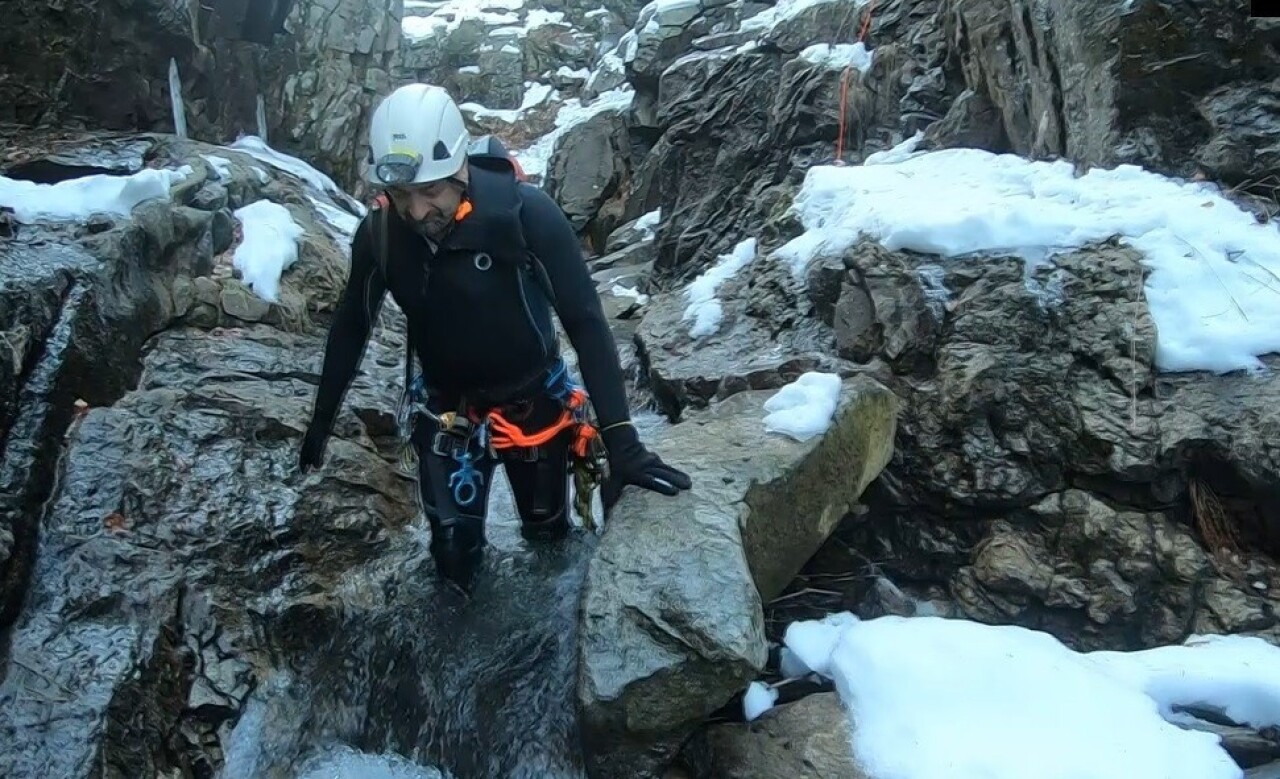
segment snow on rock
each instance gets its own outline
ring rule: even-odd
[[[345,746],[329,748],[308,760],[301,769],[297,779],[409,779],[441,779],[444,775],[437,769],[419,765],[393,753],[375,754],[360,752]]]
[[[648,302],[649,298],[648,295],[639,292],[636,288],[624,286],[616,283],[611,286],[610,293],[614,296],[619,298],[624,297],[634,299],[637,303],[642,305]]]
[[[847,3],[849,0],[779,0],[774,6],[742,21],[739,27],[739,31],[769,31],[780,24],[794,18],[803,12],[813,7],[826,4]],[[869,0],[853,0],[854,7],[859,8],[868,4]]]
[[[650,233],[656,231],[661,219],[661,209],[659,208],[644,214],[637,218],[634,224],[634,229]]]
[[[1031,265],[1052,260],[1052,255],[1116,236],[1143,254],[1151,271],[1145,282],[1145,295],[1158,330],[1156,365],[1164,371],[1205,370],[1218,372],[1262,368],[1258,356],[1280,351],[1280,226],[1260,223],[1208,184],[1177,181],[1128,164],[1111,169],[1096,168],[1079,177],[1068,161],[1035,161],[973,149],[914,152],[896,149],[862,166],[811,168],[793,206],[806,231],[774,253],[799,275],[814,257],[839,255],[864,235],[888,247],[950,257],[979,254],[1020,256]]]
[[[773,707],[778,698],[778,691],[769,686],[757,681],[750,684],[743,698],[743,708],[745,721],[753,721]]]
[[[86,219],[96,212],[127,217],[138,204],[156,198],[168,198],[172,186],[185,180],[193,171],[189,165],[177,169],[145,169],[128,176],[92,175],[51,184],[43,184],[0,176],[0,206],[11,208],[17,221],[27,223],[43,220],[54,221],[72,221]]]
[[[540,8],[527,8],[523,0],[449,0],[445,2],[426,4],[406,4],[406,9],[426,9],[431,13],[406,15],[402,20],[402,31],[411,43],[450,34],[459,29],[464,22],[475,21],[490,29],[493,35],[523,37],[533,30],[544,26],[565,23],[566,15],[561,11],[550,11]]]
[[[816,372],[806,372],[794,381],[782,387],[766,401],[763,407],[766,412],[764,423],[766,432],[783,434],[802,442],[826,432],[837,408],[842,384],[841,378],[835,374]]]
[[[320,214],[328,226],[332,228],[331,233],[336,240],[349,241],[353,236],[360,222],[360,218],[309,194],[308,199]]]
[[[513,124],[522,119],[524,114],[531,109],[559,96],[552,86],[536,82],[525,82],[525,91],[521,105],[518,109],[491,109],[474,102],[465,102],[459,105],[460,110],[475,117],[491,117]]]
[[[241,224],[243,237],[233,256],[233,267],[239,271],[244,282],[262,299],[277,303],[281,275],[298,259],[298,243],[305,231],[296,222],[286,207],[267,200],[259,200],[236,210],[234,214]]]
[[[274,149],[257,136],[242,136],[236,142],[224,148],[245,153],[265,163],[295,176],[321,192],[337,199],[337,201],[352,208],[358,215],[363,216],[366,212],[365,207],[345,192],[328,176],[302,160]]]
[[[1255,726],[1280,724],[1280,650],[1257,638],[1229,637],[1191,638],[1186,645],[1127,653],[1076,653],[1048,634],[1023,628],[932,617],[885,617],[865,621],[843,612],[821,620],[794,623],[786,630],[785,643],[811,669],[834,680],[838,694],[857,719],[850,738],[855,756],[868,775],[898,779],[1024,779],[1131,779],[1136,776],[1169,779],[1240,779],[1242,773],[1214,734],[1177,727],[1160,716],[1173,704],[1211,704],[1249,720]]]
[[[737,244],[731,252],[721,256],[715,264],[692,281],[684,291],[688,303],[681,320],[694,322],[690,328],[690,336],[697,340],[717,332],[723,316],[723,309],[717,294],[718,288],[754,259],[757,252],[757,241],[752,237]]]
[[[221,156],[204,154],[206,155],[201,155],[211,166],[221,182],[231,180],[233,176],[232,165],[231,161]]]
[[[873,52],[867,49],[864,43],[860,41],[852,44],[818,44],[812,45],[802,50],[799,56],[804,60],[827,68],[836,69],[851,67],[864,74],[868,72],[873,62]]]
[[[629,108],[634,97],[634,92],[629,85],[601,93],[589,105],[584,105],[579,98],[570,99],[561,106],[556,116],[554,130],[538,139],[534,144],[522,150],[516,151],[515,155],[523,170],[530,175],[544,175],[558,139],[573,127],[604,111],[613,110],[619,111]]]
[[[481,3],[474,0],[452,0],[437,4],[430,15],[406,15],[402,20],[402,33],[411,40],[420,40],[451,33],[459,28],[464,21],[475,20],[487,26],[517,25],[521,20],[517,12],[525,6],[523,0],[485,0]]]
[[[1104,671],[1127,686],[1140,691],[1155,700],[1165,718],[1175,717],[1174,706],[1194,706],[1218,711],[1234,722],[1260,729],[1280,724],[1280,650],[1261,639],[1236,635],[1192,636],[1180,646],[1159,647],[1135,652],[1094,651],[1087,656],[1102,667]]]

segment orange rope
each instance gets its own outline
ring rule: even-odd
[[[863,21],[858,38],[859,42],[864,42],[870,27],[876,3],[876,0],[871,0],[864,15]]]
[[[491,411],[487,416],[490,429],[490,443],[494,449],[529,448],[545,445],[566,429],[577,426],[572,446],[574,453],[580,457],[585,457],[590,440],[598,434],[595,428],[589,424],[577,420],[574,412],[586,403],[586,394],[579,388],[572,392],[564,410],[556,421],[542,430],[527,434],[517,425],[504,418],[498,411]]]
[[[839,129],[835,158],[838,162],[843,159],[843,148],[846,135],[846,120],[848,83],[851,70],[851,66],[846,66],[842,75],[840,91],[840,110],[838,123]],[[858,37],[858,42],[864,42],[872,21],[876,0],[871,0],[863,17]]]
[[[841,80],[840,97],[839,120],[838,119],[839,130],[835,158],[838,162],[843,159],[843,146],[846,133],[845,128],[847,108],[847,92],[850,67],[846,66]]]

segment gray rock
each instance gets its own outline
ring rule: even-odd
[[[1009,144],[998,109],[985,94],[966,90],[957,97],[945,116],[927,129],[925,139],[930,148],[941,149],[961,147],[984,149],[998,154],[1009,151]]]
[[[548,167],[546,190],[560,205],[576,230],[587,235],[595,246],[603,249],[609,236],[621,219],[622,209],[621,200],[626,196],[623,184],[628,177],[631,166],[631,148],[626,110],[605,109],[583,122],[574,126],[558,140]]]
[[[1200,103],[1211,90],[1277,67],[1278,54],[1268,47],[1269,33],[1251,25],[1232,0],[1217,0],[1192,6],[1151,2],[1135,3],[1121,10],[1102,0],[1051,6],[1025,0],[1011,2],[949,2],[946,13],[951,49],[959,56],[967,87],[989,96],[999,112],[1013,152],[1040,157],[1060,155],[1085,164],[1110,165],[1126,161],[1185,176],[1194,172],[1191,151],[1209,139],[1208,127],[1193,121]],[[1258,112],[1252,99],[1236,102],[1221,93],[1203,103],[1213,125],[1231,135],[1231,128],[1253,125]],[[1135,57],[1152,59],[1150,67],[1129,67]]]
[[[688,751],[702,752],[698,759],[706,763],[708,779],[831,779],[866,779],[865,774],[855,766],[852,754],[849,719],[835,693],[818,693],[772,709],[753,722],[715,725],[698,737]]]
[[[641,360],[658,406],[669,416],[676,419],[687,407],[701,407],[744,390],[776,388],[811,370],[850,374],[855,366],[835,355],[835,336],[830,326],[812,316],[800,284],[785,265],[761,256],[721,285],[716,294],[722,315],[715,331],[695,338],[690,330],[695,321],[687,318],[690,304],[683,290],[654,294],[636,336]]]
[[[1246,779],[1280,779],[1280,762],[1274,762],[1266,765],[1253,768],[1245,772]]]
[[[763,404],[771,392],[742,393],[712,408],[707,414],[664,430],[651,444],[666,460],[695,474],[694,490],[675,498],[632,490],[620,500],[588,570],[583,602],[579,694],[582,702],[589,767],[595,777],[653,777],[706,715],[721,705],[758,673],[766,658],[761,598],[770,598],[795,574],[890,457],[897,405],[891,393],[868,379],[847,381],[831,428],[825,436],[802,443],[763,431]]]
[[[1269,82],[1255,82],[1220,88],[1200,102],[1200,111],[1213,126],[1215,133],[1195,154],[1195,160],[1212,178],[1234,185],[1261,178],[1280,170],[1280,79]]]

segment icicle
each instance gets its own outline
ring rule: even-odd
[[[265,103],[263,96],[260,94],[257,95],[257,125],[258,135],[262,140],[264,144],[268,143],[267,124],[266,118]]]
[[[183,139],[187,139],[187,131],[184,102],[183,101],[178,67],[175,59],[171,58],[169,66],[169,85],[176,136]]]

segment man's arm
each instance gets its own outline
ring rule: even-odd
[[[322,441],[328,436],[342,399],[353,377],[382,304],[386,288],[374,256],[372,235],[373,223],[378,218],[376,211],[371,211],[358,227],[352,240],[350,274],[328,334],[325,355],[309,433]]]
[[[523,223],[528,244],[546,268],[556,295],[556,311],[577,354],[584,381],[602,429],[627,422],[630,417],[617,348],[593,280],[588,272],[577,236],[561,209],[549,195],[536,186],[522,183]]]

